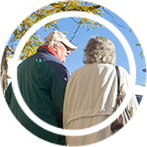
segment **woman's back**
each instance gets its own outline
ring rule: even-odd
[[[88,64],[76,70],[68,81],[65,95],[63,111],[63,127],[66,129],[81,129],[90,127],[100,123],[109,117],[114,111],[114,107],[116,103],[117,91],[117,81],[116,70],[114,66],[109,64],[103,64],[91,63],[93,64]],[[66,137],[66,142],[70,145],[84,145],[100,141],[108,137],[113,134],[112,133],[110,127],[109,125],[108,127],[94,134],[81,137]],[[121,74],[121,78],[122,98],[124,98],[129,87],[129,81],[128,83],[129,77],[128,79],[129,76],[125,69],[121,67],[119,67],[119,69]],[[134,94],[133,97],[135,97]]]
[[[108,39],[104,37],[98,36],[93,36],[88,42],[84,51],[84,59],[83,61],[86,65],[75,71],[69,80],[67,84],[63,108],[63,129],[81,129],[90,127],[96,125],[100,123],[106,119],[114,112],[114,108],[116,103],[117,93],[117,76],[115,66],[114,66],[116,61],[115,48],[114,44]],[[105,128],[95,133],[89,135],[83,136],[72,137],[66,136],[66,143],[70,145],[85,145],[97,142],[102,140],[112,135],[111,129],[110,125]],[[120,82],[121,96],[123,100],[127,93],[130,88],[129,75],[125,69],[119,66],[120,78]],[[133,92],[131,99],[128,106],[131,113],[131,108],[135,105],[137,109],[137,101],[134,94]]]

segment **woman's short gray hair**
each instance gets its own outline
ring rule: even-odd
[[[88,42],[85,49],[84,50],[84,58],[83,62],[86,64],[97,62],[98,63],[105,63],[115,65],[116,60],[115,47],[113,43],[108,39],[104,37],[99,36],[95,36],[91,38]]]

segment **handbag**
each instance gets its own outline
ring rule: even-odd
[[[117,74],[118,80],[118,88],[117,101],[115,109],[114,115],[112,120],[111,129],[116,135],[120,141],[132,139],[135,137],[135,128],[129,112],[127,109],[127,108],[123,102],[121,96],[120,83],[119,70],[117,65],[116,67]]]

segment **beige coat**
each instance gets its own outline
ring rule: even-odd
[[[113,109],[116,103],[117,87],[117,80],[115,67],[109,64],[103,64],[91,63],[93,64],[88,64],[80,68],[73,73],[67,84],[67,88],[66,89],[63,110],[63,128],[66,129],[81,129],[90,127],[102,122],[102,121],[106,119],[114,112]],[[109,124],[109,126],[95,133],[89,135],[74,137],[65,137],[67,145],[78,146],[85,145],[97,142],[102,140],[112,135],[112,133]],[[122,89],[122,93],[121,94],[122,98],[125,98],[127,91],[129,87],[129,75],[125,69],[119,66],[119,68],[121,75],[121,82],[120,84]],[[138,104],[134,94],[132,94],[132,98],[128,106],[129,106],[129,110],[133,107],[135,106],[135,111],[137,108]]]

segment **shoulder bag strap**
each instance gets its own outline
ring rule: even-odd
[[[117,77],[118,89],[118,93],[117,100],[120,100],[120,91],[121,93],[120,88],[120,73],[118,67],[119,66],[114,67],[116,68],[116,71],[117,75],[116,73]]]

